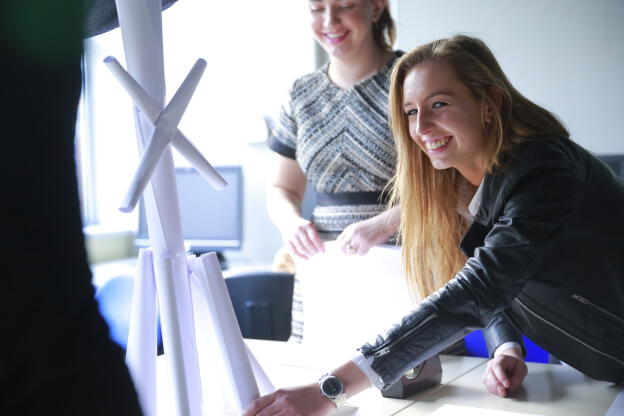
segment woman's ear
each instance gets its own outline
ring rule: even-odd
[[[501,111],[502,103],[502,93],[497,87],[491,87],[487,89],[487,94],[490,99],[486,101],[484,111],[484,121],[488,124],[492,122],[495,114]]]
[[[373,4],[373,22],[377,22],[380,18],[382,14],[387,7],[388,4],[388,0],[372,0]]]

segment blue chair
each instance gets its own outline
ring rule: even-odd
[[[95,297],[99,304],[99,311],[109,326],[109,332],[112,340],[125,349],[127,345],[128,334],[132,303],[134,280],[133,276],[116,276],[108,281],[96,290]],[[158,351],[162,354],[162,337],[159,322],[157,331],[158,341]]]
[[[475,330],[464,338],[466,349],[469,356],[489,358],[488,357],[487,347],[481,330]],[[549,353],[524,336],[523,339],[527,353],[525,359],[528,362],[549,363]]]
[[[243,337],[247,338],[286,341],[290,337],[291,329],[291,318],[294,278],[293,274],[265,271],[257,271],[228,276],[225,281]]]

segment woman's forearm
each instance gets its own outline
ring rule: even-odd
[[[380,223],[384,230],[388,238],[393,235],[399,231],[400,221],[400,209],[398,205],[389,209],[378,215]]]
[[[349,398],[372,386],[366,376],[353,361],[349,361],[335,369],[332,373],[343,382],[348,399]]]
[[[296,193],[279,187],[272,186],[267,191],[267,210],[270,219],[283,235],[293,228],[293,224],[302,220],[300,210],[301,200]]]

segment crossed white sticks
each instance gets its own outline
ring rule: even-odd
[[[108,56],[103,61],[128,93],[139,110],[145,115],[155,128],[153,134],[142,155],[137,169],[119,209],[123,212],[129,212],[133,210],[166,147],[170,142],[213,187],[218,190],[223,188],[228,184],[177,127],[193,95],[206,67],[206,60],[198,59],[167,106],[161,111],[159,106],[145,91],[139,84],[119,63],[114,57]]]

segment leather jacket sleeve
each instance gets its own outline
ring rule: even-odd
[[[529,152],[525,160],[494,178],[485,198],[502,198],[501,209],[493,214],[492,224],[482,246],[477,248],[459,273],[441,289],[422,301],[417,308],[383,336],[378,336],[374,342],[362,346],[360,350],[386,387],[397,380],[401,375],[464,336],[469,328],[484,328],[507,308],[529,280],[534,278],[542,260],[548,256],[553,237],[565,231],[567,217],[575,208],[582,192],[575,174],[569,163],[560,155],[540,154],[536,155]]]
[[[498,313],[494,317],[483,330],[484,337],[487,347],[489,357],[492,358],[497,348],[507,342],[516,342],[521,346],[523,355],[526,355],[526,351],[522,337],[522,334],[513,327],[507,320],[503,313]]]

